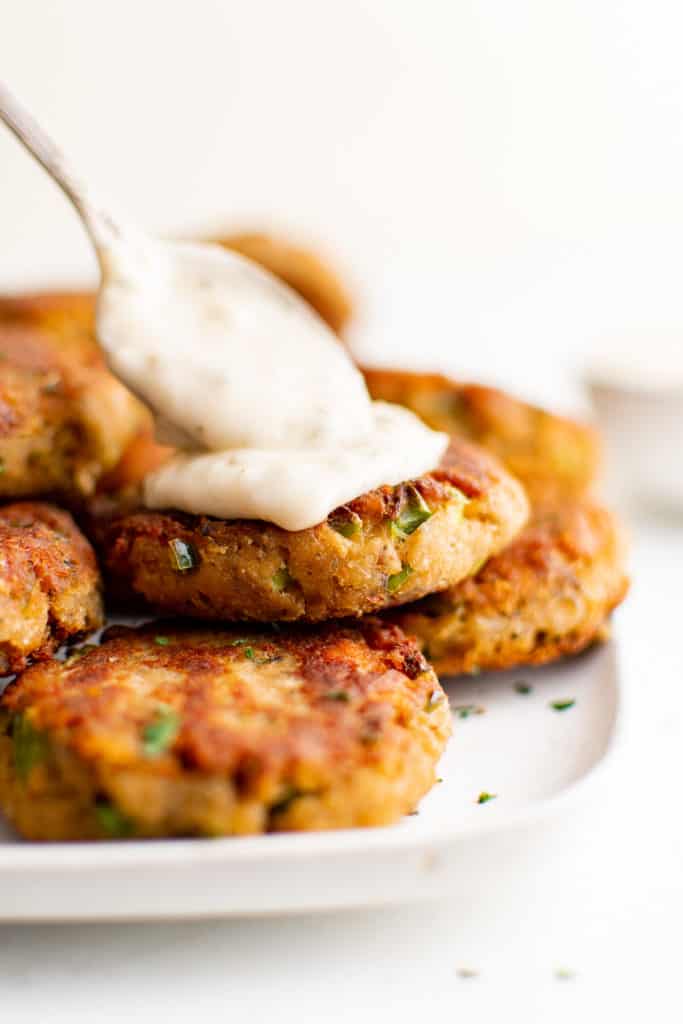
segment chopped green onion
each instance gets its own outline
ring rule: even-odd
[[[21,781],[26,781],[34,767],[45,759],[48,753],[49,745],[44,733],[37,731],[24,713],[15,716],[12,725],[12,737],[14,745],[14,765],[16,773]]]
[[[134,826],[132,821],[128,818],[115,806],[108,802],[98,802],[95,806],[95,813],[99,824],[103,832],[111,838],[125,838],[131,836],[134,831]]]
[[[5,464],[4,459],[0,458],[0,475],[4,473],[5,471]]]
[[[169,637],[158,635],[153,638],[156,645],[163,646],[168,646],[170,642]]]
[[[294,581],[294,579],[289,572],[287,568],[283,566],[275,572],[272,578],[272,584],[274,589],[278,592],[282,592],[288,588]]]
[[[551,708],[557,711],[564,711],[574,706],[576,702],[575,699],[567,699],[565,700],[557,700],[550,703]]]
[[[171,707],[160,707],[156,719],[147,724],[143,732],[143,748],[146,755],[152,757],[159,756],[167,750],[177,735],[180,727],[180,719],[178,715]]]
[[[182,573],[187,572],[195,568],[198,564],[198,556],[193,546],[180,539],[176,538],[168,541],[170,559],[172,567],[175,571]]]
[[[488,802],[493,799],[497,798],[497,794],[488,793],[484,791],[480,793],[476,803],[483,804]]]
[[[270,806],[270,814],[275,815],[284,813],[289,808],[293,801],[303,794],[302,790],[292,784],[285,784],[282,794],[278,800]]]
[[[98,649],[99,645],[94,643],[87,643],[69,652],[68,659],[70,661],[78,660],[90,652],[90,651]]]
[[[524,695],[529,695],[532,691],[532,686],[524,682],[519,682],[515,684],[515,691],[519,694]]]
[[[332,690],[324,694],[324,697],[328,700],[339,702],[350,702],[351,698],[350,694],[345,690]]]
[[[401,507],[398,515],[391,523],[392,534],[400,539],[413,533],[427,520],[434,514],[416,488],[412,487],[409,491],[408,497]]]
[[[361,529],[361,521],[359,516],[349,510],[347,513],[337,513],[328,517],[328,522],[331,528],[347,539],[351,539],[359,534]]]
[[[474,715],[480,715],[485,713],[485,708],[477,705],[456,705],[453,710],[457,713],[459,718],[466,719]]]
[[[395,594],[405,583],[414,571],[411,566],[406,564],[398,573],[389,576],[387,582],[387,589],[390,594]]]

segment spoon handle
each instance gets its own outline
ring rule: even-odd
[[[122,231],[115,220],[93,200],[89,189],[73,170],[69,162],[59,148],[0,79],[0,118],[9,128],[60,187],[75,207],[94,245],[99,257],[102,248],[121,236]]]

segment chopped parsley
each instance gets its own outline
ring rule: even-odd
[[[303,791],[292,784],[285,784],[282,794],[277,801],[272,804],[270,808],[271,815],[276,815],[284,813],[299,796],[303,795]]]
[[[94,643],[87,643],[76,648],[69,652],[68,659],[70,661],[78,660],[90,652],[90,651],[98,649],[99,645]]]
[[[272,577],[272,587],[278,592],[283,592],[295,581],[285,566],[284,566],[275,572],[275,573]]]
[[[0,458],[0,475],[4,473],[5,471],[5,464],[4,459]]]
[[[347,703],[351,701],[351,696],[348,691],[339,689],[340,690],[332,690],[327,692],[324,696],[328,700]]]
[[[477,801],[478,804],[484,804],[492,800],[497,798],[497,794],[494,794],[484,791],[479,794]]]
[[[169,638],[161,635],[154,636],[154,643],[159,646],[168,646],[170,642]]]
[[[180,719],[177,713],[170,707],[160,707],[155,719],[146,725],[143,731],[143,748],[146,755],[150,757],[155,757],[164,753],[173,742],[177,735],[180,727]]]
[[[106,801],[98,801],[95,805],[95,813],[101,829],[109,838],[126,838],[132,835],[134,831],[134,826],[132,821],[128,818],[114,805]]]
[[[402,505],[396,518],[391,521],[391,531],[393,536],[398,539],[408,536],[414,532],[434,514],[416,488],[410,487],[408,497]]]
[[[168,542],[170,560],[172,568],[176,571],[182,573],[190,571],[198,566],[199,558],[197,553],[192,545],[178,538],[174,538]]]
[[[399,591],[414,571],[411,566],[405,564],[399,572],[388,577],[387,584],[387,589],[390,594],[394,594]]]
[[[527,695],[531,693],[533,689],[531,685],[525,682],[521,681],[515,684],[514,688],[516,693],[523,695]]]
[[[328,517],[328,522],[331,528],[342,536],[347,539],[351,539],[359,534],[361,530],[361,521],[358,515],[349,510],[345,512],[336,513]]]
[[[12,737],[14,745],[14,765],[17,776],[22,781],[26,781],[34,767],[46,758],[49,748],[48,741],[43,733],[35,729],[26,715],[22,713],[15,716],[12,725]]]
[[[244,647],[244,656],[255,663],[253,664],[260,665],[269,664],[280,660],[280,657],[276,655],[261,657],[257,656],[255,649],[251,645]]]
[[[558,700],[550,702],[549,706],[553,709],[557,711],[564,711],[569,709],[573,707],[576,703],[575,699],[566,699],[564,700]]]
[[[477,705],[456,705],[453,709],[460,719],[466,719],[474,715],[480,715],[485,713],[485,708]]]

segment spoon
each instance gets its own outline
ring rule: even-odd
[[[328,327],[296,293],[252,261],[212,244],[166,242],[148,237],[104,208],[53,141],[4,84],[0,83],[0,117],[64,192],[77,211],[94,246],[102,275],[98,298],[97,337],[115,374],[156,413],[159,440],[182,448],[219,451],[238,448],[279,449],[314,445],[331,445],[368,435],[372,428],[371,409],[363,379]]]

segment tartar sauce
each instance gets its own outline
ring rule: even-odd
[[[447,435],[431,431],[406,409],[370,400],[362,377],[326,324],[294,292],[252,262],[214,245],[156,242],[127,235],[101,253],[103,277],[98,304],[97,333],[113,371],[154,410],[159,438],[183,450],[144,480],[144,502],[149,508],[173,508],[225,518],[262,518],[289,530],[300,530],[322,522],[334,508],[381,484],[394,485],[434,469],[448,445]]]

